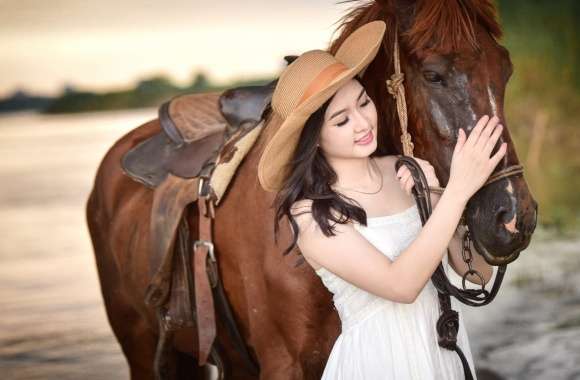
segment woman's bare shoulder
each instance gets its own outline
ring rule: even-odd
[[[313,219],[312,215],[313,199],[301,199],[296,201],[291,205],[290,210],[291,215],[296,219],[302,215],[309,214],[309,218],[301,218],[302,220]],[[340,217],[337,211],[333,209],[329,210],[329,211],[335,219]]]
[[[294,202],[290,208],[290,211],[293,216],[296,215],[301,214],[304,212],[311,212],[312,204],[313,201],[311,199],[307,199],[305,198],[306,199],[301,199]]]
[[[298,225],[300,230],[306,230],[311,228],[315,228],[316,224],[312,214],[312,205],[313,201],[310,199],[300,199],[293,203],[290,208],[290,213],[295,221]]]

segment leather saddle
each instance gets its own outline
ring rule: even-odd
[[[158,117],[161,127],[161,131],[137,145],[125,154],[122,159],[122,168],[128,176],[150,188],[156,188],[170,173],[181,178],[193,178],[199,176],[204,166],[212,165],[211,160],[216,158],[222,145],[239,129],[248,129],[257,125],[270,101],[275,85],[275,81],[262,86],[248,86],[233,88],[220,93],[208,93],[179,95],[163,103],[159,108]]]

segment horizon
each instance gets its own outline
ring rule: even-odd
[[[232,6],[224,1],[213,2],[210,8],[200,1],[175,0],[163,3],[148,3],[145,8],[142,1],[130,0],[120,3],[107,0],[96,3],[79,3],[72,0],[56,0],[50,3],[9,0],[0,3],[0,43],[3,47],[3,56],[0,62],[0,97],[11,96],[16,91],[43,96],[58,96],[67,85],[79,90],[108,91],[134,86],[140,79],[163,74],[179,87],[188,84],[197,73],[203,72],[215,84],[224,84],[230,81],[277,75],[284,65],[283,55],[298,54],[311,49],[326,48],[332,39],[336,23],[348,8],[334,0],[319,0],[315,2],[281,0],[264,8],[264,3],[253,0]]]

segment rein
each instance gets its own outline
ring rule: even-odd
[[[471,239],[469,230],[465,220],[465,209],[458,224],[466,229],[462,239],[462,258],[469,268],[462,277],[462,290],[451,284],[440,262],[432,276],[431,280],[438,292],[441,313],[437,322],[438,344],[444,348],[456,351],[462,363],[466,380],[472,380],[473,376],[468,363],[463,353],[457,344],[457,335],[459,328],[458,312],[452,309],[450,297],[452,295],[461,302],[470,306],[482,306],[488,304],[495,298],[503,280],[507,264],[499,265],[496,277],[490,292],[485,289],[485,281],[480,273],[472,267]],[[400,63],[398,37],[398,26],[395,30],[394,53],[394,73],[386,82],[387,90],[395,98],[397,111],[401,127],[401,139],[403,153],[394,164],[397,172],[402,165],[406,165],[411,173],[415,184],[412,190],[413,195],[418,206],[422,223],[424,226],[432,212],[430,193],[432,192],[441,194],[445,188],[429,186],[423,171],[413,156],[414,145],[410,134],[407,129],[408,119],[403,81],[405,75],[401,72]],[[511,165],[491,175],[481,188],[501,179],[523,173],[523,165]],[[466,279],[469,274],[479,277],[481,284],[481,289],[466,289]],[[388,51],[386,43],[382,44],[388,57]]]

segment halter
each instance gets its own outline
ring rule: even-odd
[[[457,345],[457,335],[459,328],[459,320],[457,311],[451,309],[450,294],[463,303],[472,306],[482,306],[491,302],[495,297],[501,285],[506,269],[506,264],[499,265],[496,277],[490,293],[485,288],[486,284],[481,274],[472,267],[471,239],[469,230],[465,220],[465,209],[458,224],[465,227],[466,231],[462,238],[462,258],[469,268],[462,278],[462,289],[459,289],[450,283],[441,263],[437,267],[431,279],[438,292],[441,314],[437,322],[438,344],[447,349],[456,351],[462,363],[466,379],[471,380],[473,379],[469,365],[462,351]],[[398,28],[396,24],[395,29],[394,54],[394,73],[386,83],[388,92],[394,97],[401,128],[401,140],[403,151],[403,155],[399,157],[395,165],[397,172],[403,163],[409,168],[415,183],[412,191],[417,203],[423,226],[432,212],[430,192],[441,194],[445,188],[429,186],[425,176],[421,168],[413,157],[414,145],[410,134],[407,129],[408,119],[403,80],[405,75],[401,72],[399,55]],[[489,177],[482,187],[486,186],[501,179],[523,173],[523,165],[511,165],[500,170]],[[466,278],[470,274],[478,276],[481,282],[481,289],[466,289]],[[388,56],[387,44],[383,43],[386,55]]]
[[[398,33],[396,29],[395,33],[394,52],[394,65],[395,73],[391,75],[391,79],[386,81],[388,92],[395,98],[397,111],[401,127],[401,139],[403,150],[403,155],[406,156],[414,157],[414,145],[410,134],[407,129],[408,123],[408,119],[405,95],[405,89],[403,83],[405,74],[401,72],[399,52]],[[489,177],[482,187],[490,184],[500,179],[519,174],[523,174],[523,165],[511,165],[500,170]],[[437,192],[444,188],[432,188]],[[384,45],[386,51],[386,44],[382,44]]]

